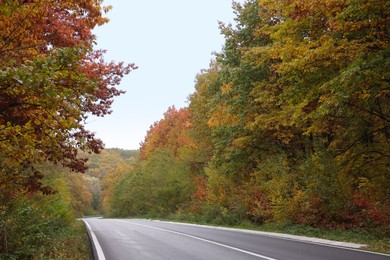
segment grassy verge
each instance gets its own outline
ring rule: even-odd
[[[83,221],[76,221],[76,222],[63,231],[58,233],[54,239],[53,244],[50,245],[52,249],[49,255],[44,258],[46,259],[64,259],[90,260],[90,249],[86,231]]]

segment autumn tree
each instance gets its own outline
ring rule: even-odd
[[[77,156],[78,149],[99,153],[104,144],[83,126],[88,115],[103,116],[111,113],[110,106],[114,97],[124,93],[115,88],[125,74],[136,66],[104,62],[103,56],[104,51],[93,51],[95,38],[91,31],[94,27],[105,23],[109,20],[102,15],[110,8],[101,8],[102,1],[62,1],[58,2],[45,0],[23,1],[1,1],[0,6],[0,152],[0,186],[2,190],[21,190],[50,192],[49,187],[43,187],[40,181],[42,175],[34,165],[47,161],[59,163],[76,171],[85,171],[85,160]]]
[[[172,151],[166,149],[162,149],[153,153],[145,160],[141,160],[134,164],[133,169],[122,176],[114,187],[112,196],[109,203],[110,214],[114,216],[138,216],[161,217],[167,216],[187,207],[193,192],[193,183],[190,177],[189,169],[185,163],[177,158]]]
[[[208,204],[218,206],[216,211],[222,218],[225,212],[238,212],[238,205],[244,206],[250,219],[262,222],[286,219],[312,225],[327,225],[332,222],[347,226],[368,225],[384,225],[388,209],[388,182],[385,177],[388,170],[388,74],[386,69],[388,62],[388,5],[383,1],[374,2],[370,1],[342,2],[338,1],[263,1],[248,1],[243,4],[235,4],[237,27],[222,25],[221,29],[226,38],[225,47],[217,57],[217,84],[210,84],[205,89],[212,92],[197,89],[194,97],[202,96],[207,108],[203,114],[208,118],[209,133],[214,147],[212,159],[206,168],[208,179],[207,187],[209,192]]]
[[[389,61],[389,26],[388,28],[389,7],[387,1],[321,1],[315,3],[311,1],[296,1],[277,2],[259,1],[260,15],[264,20],[253,35],[267,37],[272,41],[268,46],[252,48],[246,53],[246,59],[251,61],[256,66],[267,64],[270,77],[256,83],[253,92],[262,112],[257,114],[254,121],[249,127],[256,132],[273,131],[273,137],[280,142],[286,144],[288,149],[294,148],[294,154],[303,154],[307,161],[296,170],[306,176],[306,181],[296,178],[297,189],[302,189],[317,182],[315,190],[307,189],[307,197],[316,200],[310,202],[313,212],[322,212],[327,221],[351,221],[347,219],[339,220],[340,213],[347,208],[354,209],[357,197],[372,205],[379,203],[386,205],[388,182],[384,180],[388,167],[389,150],[387,145],[388,141],[388,74],[385,68]],[[342,190],[349,193],[342,198],[337,196],[335,190]],[[368,180],[370,188],[360,183],[362,179]],[[374,189],[383,191],[380,196]],[[386,206],[380,210],[386,213]],[[322,175],[313,174],[322,171]]]
[[[140,155],[142,159],[146,159],[154,152],[161,149],[166,149],[170,150],[175,153],[177,153],[178,148],[183,145],[186,141],[185,137],[183,134],[183,130],[190,127],[188,120],[189,120],[189,114],[187,109],[183,108],[177,110],[174,106],[169,108],[164,114],[164,118],[159,121],[154,123],[150,128],[146,135],[145,139],[141,144],[140,151]]]
[[[115,199],[115,194],[114,193],[119,181],[123,178],[124,175],[129,173],[132,169],[133,168],[131,164],[122,163],[122,164],[110,170],[107,174],[102,180],[101,182],[102,192],[101,200],[102,208],[102,212],[106,215],[111,215],[113,211],[113,202]]]

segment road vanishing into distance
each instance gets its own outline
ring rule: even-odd
[[[305,242],[259,234],[254,232],[239,231],[165,222],[134,219],[117,219],[85,218],[86,225],[90,232],[90,236],[94,244],[100,260],[171,259],[183,260],[210,259],[237,260],[242,259],[293,260],[390,260],[390,255],[378,254],[351,249]]]

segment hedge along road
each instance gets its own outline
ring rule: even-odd
[[[84,220],[90,233],[90,238],[94,244],[96,259],[102,260],[149,259],[252,259],[279,260],[314,260],[318,259],[351,260],[390,260],[390,255],[380,254],[353,249],[332,245],[319,244],[315,239],[310,242],[293,239],[289,236],[283,237],[276,237],[257,232],[251,232],[227,229],[175,223],[134,219],[117,219],[87,218]],[[326,240],[317,240],[322,243],[326,243]],[[352,244],[344,244],[348,246],[355,246]]]

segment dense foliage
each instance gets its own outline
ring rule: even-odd
[[[0,188],[7,191],[26,190],[33,192],[39,190],[50,194],[50,188],[41,186],[42,175],[34,165],[48,161],[61,164],[76,171],[85,171],[85,159],[77,157],[78,149],[94,152],[99,152],[103,147],[103,142],[96,137],[83,127],[88,115],[103,116],[110,113],[112,98],[123,93],[114,87],[134,66],[104,62],[103,56],[104,51],[93,51],[95,37],[91,32],[95,26],[104,24],[108,20],[102,16],[104,12],[100,1],[85,0],[81,1],[63,1],[59,2],[46,0],[28,1],[0,1],[0,157]]]
[[[139,151],[135,150],[128,150],[118,149],[104,149],[101,153],[86,155],[88,159],[88,164],[87,162],[88,169],[85,177],[89,185],[92,196],[92,209],[97,213],[101,212],[106,213],[110,211],[110,205],[109,201],[112,197],[113,191],[118,181],[122,176],[124,174],[130,171],[134,162],[139,156]]]
[[[56,190],[56,194],[48,196],[37,193],[31,193],[25,194],[17,193],[11,194],[6,198],[2,197],[2,201],[8,202],[0,205],[0,259],[88,259],[89,255],[89,251],[86,234],[81,222],[77,224],[75,217],[91,212],[92,198],[92,194],[82,175],[70,171],[59,166],[51,165],[40,166],[40,170],[45,173],[44,184]]]
[[[109,21],[103,15],[111,8],[102,6],[102,0],[68,0],[62,1],[40,0],[23,1],[15,0],[0,0],[0,258],[11,259],[21,259],[80,258],[70,249],[77,247],[77,241],[85,245],[86,241],[82,241],[72,238],[72,228],[75,221],[74,217],[93,211],[92,202],[94,198],[91,189],[96,182],[65,170],[62,166],[77,172],[85,172],[87,159],[79,156],[80,152],[97,153],[103,149],[104,143],[83,127],[89,115],[104,116],[111,112],[110,108],[114,97],[124,93],[114,87],[136,66],[104,61],[104,51],[94,50],[95,40],[91,30]]]
[[[151,127],[141,148],[141,158],[130,172],[123,175],[111,195],[110,213],[114,215],[184,215],[219,223],[233,224],[248,220],[258,223],[271,222],[296,223],[319,227],[366,228],[382,227],[385,232],[390,232],[390,192],[389,165],[390,73],[389,23],[390,7],[388,1],[345,1],[333,0],[311,1],[301,0],[289,1],[249,0],[242,4],[235,3],[236,26],[220,24],[221,31],[225,38],[224,48],[206,70],[198,75],[194,92],[189,98],[189,108],[180,109],[170,108],[161,120]]]

